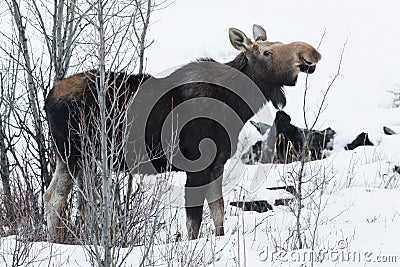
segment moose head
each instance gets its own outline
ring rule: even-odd
[[[255,24],[253,27],[253,32],[254,42],[241,31],[235,28],[230,28],[229,33],[230,41],[235,48],[243,53],[247,62],[245,67],[242,71],[248,75],[261,89],[267,85],[272,94],[271,100],[275,106],[279,103],[274,103],[273,91],[270,86],[294,86],[297,81],[298,74],[302,72],[310,74],[314,72],[317,64],[321,58],[320,54],[314,47],[307,43],[298,41],[286,44],[279,42],[273,42],[268,40],[266,30],[260,26]],[[284,106],[286,102],[283,95],[274,100],[285,103],[280,103]]]

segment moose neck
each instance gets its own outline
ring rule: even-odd
[[[282,90],[282,85],[276,84],[271,84],[268,80],[268,76],[259,69],[255,68],[252,64],[250,64],[245,54],[241,53],[233,60],[225,64],[240,71],[250,78],[258,87],[266,100],[268,101],[272,101],[275,107],[281,105],[282,107],[286,105],[286,100],[284,94]],[[253,106],[251,106],[257,110],[262,108],[266,103],[265,101],[260,101],[260,99],[254,99]],[[250,119],[254,114],[254,112],[246,114],[242,115],[248,119]]]

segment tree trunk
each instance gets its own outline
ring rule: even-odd
[[[9,164],[7,156],[7,148],[5,144],[5,137],[3,129],[3,123],[1,115],[0,117],[0,161],[1,175],[3,190],[3,194],[4,200],[7,216],[7,221],[9,225],[12,230],[16,228],[14,224],[16,219],[14,208],[12,204],[12,197],[11,192],[10,181]]]
[[[50,183],[51,178],[48,171],[47,166],[45,139],[38,105],[39,105],[37,90],[34,80],[33,75],[33,69],[32,69],[30,56],[28,48],[28,40],[26,36],[25,29],[22,22],[22,18],[18,4],[15,0],[12,0],[12,10],[14,19],[17,26],[19,37],[19,46],[24,58],[24,65],[28,83],[28,94],[30,107],[34,119],[35,135],[35,141],[37,144],[39,153],[38,158],[40,166],[41,180],[41,195],[43,195],[45,190]],[[43,207],[42,210],[43,213]]]

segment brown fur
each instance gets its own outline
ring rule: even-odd
[[[71,76],[57,83],[51,91],[52,97],[53,97],[55,101],[59,100],[65,100],[65,98],[75,98],[83,93],[84,88],[86,88],[86,87],[89,82],[89,78],[88,76],[89,72],[81,72],[83,73],[78,73]]]

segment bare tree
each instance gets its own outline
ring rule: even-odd
[[[327,89],[323,93],[321,103],[318,105],[317,110],[314,114],[314,118],[310,124],[307,118],[307,101],[306,101],[309,88],[308,75],[307,75],[305,83],[305,89],[303,97],[303,116],[306,127],[303,132],[304,136],[304,141],[300,151],[299,164],[290,172],[288,181],[292,184],[294,184],[296,190],[294,194],[296,204],[292,209],[296,221],[293,233],[294,247],[296,249],[301,249],[311,246],[306,242],[306,238],[304,234],[305,228],[303,224],[304,218],[303,210],[304,208],[304,199],[311,199],[318,208],[318,212],[315,214],[317,222],[312,232],[315,234],[318,221],[322,206],[321,199],[325,184],[333,177],[323,177],[323,179],[314,183],[311,187],[305,190],[304,185],[315,179],[318,175],[305,175],[305,170],[310,157],[309,156],[312,139],[312,131],[314,130],[319,119],[326,107],[327,96],[335,82],[341,74],[340,72],[344,53],[347,42],[347,40],[343,47],[340,57],[336,74],[332,78],[328,85]],[[312,236],[311,247],[314,248],[315,242],[315,236]],[[318,201],[311,198],[315,197],[314,193],[319,193]],[[322,175],[325,171],[321,169],[315,172]],[[321,39],[321,43],[325,33],[324,33]]]
[[[46,156],[46,147],[45,136],[43,126],[43,116],[41,116],[38,95],[39,90],[34,80],[33,68],[32,66],[31,57],[28,46],[28,40],[22,18],[19,5],[15,0],[10,1],[12,2],[7,2],[14,18],[18,33],[18,39],[17,44],[23,59],[23,67],[25,71],[29,104],[31,112],[33,116],[34,128],[34,139],[37,145],[38,155],[38,160],[40,164],[40,171],[42,184],[45,185],[49,183],[50,178]]]
[[[128,99],[124,99],[126,88],[123,84],[128,78],[130,74],[117,74],[122,81],[122,85],[118,85],[114,81],[115,77],[114,73],[120,72],[121,68],[129,73],[139,60],[139,73],[144,71],[144,52],[147,47],[146,42],[146,33],[149,25],[151,12],[156,6],[152,0],[140,1],[135,0],[128,3],[105,3],[101,1],[93,3],[96,16],[90,22],[96,31],[95,35],[91,36],[91,41],[96,48],[96,52],[90,55],[98,65],[95,75],[91,78],[96,87],[97,96],[95,96],[98,106],[88,114],[83,112],[80,127],[82,142],[81,151],[82,175],[82,187],[81,192],[85,207],[83,225],[95,231],[80,231],[85,235],[80,238],[81,242],[94,244],[93,248],[87,249],[92,260],[103,267],[123,263],[126,256],[120,254],[120,247],[130,243],[130,248],[134,244],[147,243],[146,247],[151,248],[160,204],[156,202],[156,196],[161,192],[159,185],[152,189],[154,197],[144,197],[145,192],[141,177],[136,185],[136,189],[132,195],[133,175],[123,172],[124,159],[120,157],[125,146],[124,138],[120,139],[125,117],[124,110],[127,106]],[[127,42],[133,30],[138,42],[133,41]],[[128,187],[124,196],[120,192],[121,188],[127,183]],[[128,54],[129,58],[115,56],[121,54]],[[138,226],[142,226],[142,232],[138,231]],[[147,258],[146,252],[142,260]],[[123,65],[130,66],[127,70]],[[94,148],[95,153],[89,148]],[[128,13],[134,16],[124,15]],[[95,133],[90,131],[96,129]]]
[[[16,217],[14,209],[12,202],[12,198],[10,180],[10,169],[8,155],[7,156],[8,149],[5,131],[6,128],[3,121],[3,113],[0,117],[0,171],[3,189],[3,201],[6,211],[7,225],[12,229],[16,226],[14,225]],[[5,86],[6,87],[3,75],[0,72],[0,89],[2,93],[6,90]],[[4,99],[0,99],[0,107],[4,107]],[[9,115],[6,110],[4,113],[5,116]]]
[[[3,67],[9,63],[9,67],[1,70],[1,88],[3,95],[0,102],[1,115],[0,120],[0,162],[3,191],[1,210],[6,212],[9,223],[22,221],[22,216],[29,216],[35,220],[32,224],[37,231],[41,231],[43,223],[43,208],[41,198],[50,182],[56,154],[52,149],[52,138],[49,134],[43,109],[45,99],[49,90],[72,70],[98,69],[96,80],[101,119],[92,122],[99,125],[103,134],[113,129],[117,129],[124,119],[115,115],[115,111],[105,110],[105,90],[110,82],[110,71],[123,71],[128,74],[135,69],[145,72],[145,51],[152,42],[148,42],[146,38],[152,11],[165,7],[165,2],[156,3],[152,0],[108,1],[90,1],[68,0],[51,1],[43,0],[30,0],[23,2],[15,0],[6,0],[0,7],[3,11],[8,10],[13,23],[10,31],[0,30],[1,41],[6,45],[0,47],[0,55]],[[157,207],[155,199],[145,198],[146,193],[140,180],[135,183],[134,176],[114,171],[114,152],[119,153],[119,148],[109,151],[107,147],[115,141],[115,136],[100,135],[98,141],[82,138],[90,146],[99,141],[100,157],[87,150],[85,156],[87,160],[82,166],[83,180],[74,179],[76,187],[87,182],[94,187],[85,186],[78,196],[69,196],[80,199],[80,203],[89,203],[86,215],[92,215],[92,219],[82,224],[81,218],[86,214],[78,214],[76,222],[72,221],[75,215],[71,213],[65,223],[77,243],[95,243],[106,249],[100,256],[96,262],[104,261],[107,266],[116,261],[111,256],[111,247],[117,245],[125,246],[148,241],[144,233],[139,230],[141,226],[155,223],[154,216],[158,212],[148,207]],[[96,238],[82,232],[89,229],[95,229],[99,226]],[[24,197],[29,197],[30,201],[20,205]],[[117,96],[121,88],[114,88],[114,92]],[[33,211],[35,216],[26,213]],[[133,211],[132,206],[140,208]],[[40,239],[40,235],[31,235]],[[101,181],[101,187],[96,186]],[[27,208],[22,212],[21,207]]]
[[[13,157],[11,164],[16,164],[23,175],[24,171],[21,157],[22,147],[27,146],[30,160],[28,161],[31,171],[39,175],[32,189],[36,192],[37,186],[41,197],[50,182],[51,165],[53,154],[49,151],[50,145],[45,116],[43,112],[43,101],[49,90],[53,84],[64,77],[69,67],[72,52],[78,34],[83,27],[78,27],[80,20],[75,18],[76,10],[76,0],[49,2],[29,1],[21,3],[14,0],[3,2],[2,8],[7,8],[10,12],[13,29],[0,31],[2,39],[6,45],[0,48],[5,60],[12,62],[12,70],[5,75],[4,79],[8,80],[10,85],[13,80],[15,86],[9,88],[8,96],[3,94],[3,98],[9,96],[7,100],[2,102],[12,118],[6,122],[10,127],[7,138],[10,142],[9,150]],[[52,34],[48,34],[47,28],[44,22],[49,17],[53,18]],[[52,3],[54,12],[42,7]],[[42,42],[44,50],[38,50],[32,47],[40,46]],[[15,150],[16,137],[17,135],[19,148]],[[40,213],[43,214],[43,205]],[[63,12],[66,7],[67,11]]]

